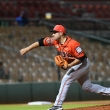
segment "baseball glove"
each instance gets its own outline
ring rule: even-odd
[[[64,59],[63,58],[61,55],[57,55],[55,58],[55,61],[57,65],[61,68],[66,70],[67,68],[68,62]]]

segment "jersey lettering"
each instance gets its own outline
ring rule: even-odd
[[[65,58],[71,57],[73,56],[69,53],[68,52],[60,51],[61,55]]]

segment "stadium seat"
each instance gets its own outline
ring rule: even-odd
[[[94,12],[99,12],[101,10],[101,6],[99,4],[95,4],[97,5],[94,5]]]
[[[3,18],[5,17],[5,12],[0,6],[0,17]]]
[[[10,8],[10,7],[7,6],[5,12],[5,18],[12,18],[13,17],[13,13]]]
[[[66,14],[73,15],[81,17],[83,12],[83,14],[86,13],[91,13],[96,14],[96,17],[99,18],[110,18],[109,11],[110,11],[109,7],[110,7],[107,3],[107,5],[105,4],[101,4],[103,3],[98,4],[99,1],[102,1],[100,0],[93,0],[91,3],[90,0],[80,0],[76,1],[77,0],[71,1],[73,0],[68,1],[64,0],[64,3],[65,5],[67,1],[69,5],[69,7],[66,7],[66,5],[62,6],[64,5],[60,4],[60,2],[53,2],[45,0],[41,1],[23,1],[15,0],[17,1],[7,2],[9,1],[4,2],[0,2],[1,9],[2,7],[4,10],[1,11],[2,15],[3,15],[2,18],[5,17],[5,13],[7,18],[8,16],[8,18],[12,16],[14,16],[11,18],[15,18],[15,16],[19,15],[17,14],[18,15],[12,14],[11,16],[11,13],[11,12],[13,13],[13,7],[17,7],[17,11],[27,11],[27,12],[29,16],[29,18],[35,18],[36,16],[36,9],[37,10],[39,14],[40,12],[41,18],[45,18],[45,13],[47,12],[51,12],[59,14]],[[9,16],[7,13],[5,9],[8,5],[8,8],[9,6],[11,11],[7,12],[10,13]],[[57,16],[53,15],[53,18],[59,18],[62,16]],[[31,11],[32,6],[35,10]],[[43,9],[41,9],[39,8],[43,7]],[[87,1],[89,2],[87,3],[86,3]],[[76,3],[73,3],[74,2]]]
[[[73,9],[79,9],[81,7],[79,5],[75,4],[73,5]]]
[[[32,6],[31,6],[28,11],[28,17],[31,18],[35,18],[36,16],[36,11],[34,7]]]
[[[75,15],[69,7],[66,7],[65,10],[65,12],[69,15]]]
[[[104,14],[104,18],[108,18],[106,19],[110,18],[110,14],[109,11],[106,11],[102,14]]]
[[[23,1],[17,1],[16,3],[18,7],[24,7],[25,6],[25,2]]]
[[[18,80],[18,73],[21,71],[23,75],[24,81],[24,82],[35,81],[41,82],[46,81],[50,82],[51,81],[57,81],[57,75],[56,66],[52,63],[50,63],[39,58],[35,58],[27,55],[23,56],[20,55],[19,52],[11,51],[11,52],[5,49],[0,47],[0,49],[2,53],[0,56],[0,59],[2,59],[4,63],[4,68],[9,69],[10,73],[10,79],[12,79],[17,82]],[[40,26],[36,27],[37,26],[27,27],[29,26],[23,27],[19,27],[13,26],[15,27],[0,27],[0,33],[7,33],[5,34],[5,38],[4,40],[4,36],[0,36],[0,40],[1,44],[15,49],[16,48],[19,50],[27,45],[29,45],[34,42],[38,39],[42,37],[44,37],[51,34],[48,29],[48,28],[44,26]],[[110,61],[109,57],[110,53],[108,50],[110,49],[110,46],[103,45],[99,43],[95,42],[95,43],[90,41],[84,37],[79,36],[71,34],[71,36],[70,37],[78,41],[82,44],[82,47],[91,61],[91,70],[89,71],[99,72],[103,75],[104,74],[109,76],[109,70]],[[53,47],[43,47],[36,49],[29,52],[34,55],[38,55],[41,57],[47,57],[53,59],[57,53],[56,49]],[[65,73],[65,71],[61,69],[61,79]],[[24,41],[23,42],[22,37],[26,36],[26,41]],[[14,34],[13,35],[12,38],[9,37],[10,33]],[[79,22],[79,26],[82,24],[84,28],[84,25],[85,24]],[[45,54],[41,54],[45,51],[43,50],[46,50]],[[41,30],[43,30],[42,34],[41,31]],[[65,22],[60,22],[63,23]],[[54,54],[49,54],[52,53]],[[37,33],[37,37],[36,35]]]
[[[87,12],[89,13],[93,13],[94,6],[92,4],[88,4],[90,5],[87,5]]]
[[[13,12],[13,17],[15,18],[19,16],[20,15],[20,11],[16,8],[18,7],[13,7],[12,14]]]
[[[107,5],[106,6],[105,4],[101,6],[101,9],[103,13],[108,10],[106,9],[108,8]]]
[[[86,10],[86,6],[88,5],[82,4],[81,3],[80,8]]]

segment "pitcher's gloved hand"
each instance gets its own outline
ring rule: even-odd
[[[61,55],[57,55],[55,58],[55,61],[58,66],[63,69],[66,70],[68,66],[68,62],[64,59],[63,58]]]

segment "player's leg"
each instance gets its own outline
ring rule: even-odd
[[[70,85],[73,81],[70,77],[72,76],[70,76],[65,74],[65,75],[62,80],[61,84],[58,95],[57,94],[56,100],[54,104],[55,105],[50,108],[46,110],[63,110],[62,105],[67,93],[68,89]]]
[[[86,74],[89,70],[89,64],[90,64],[89,60],[87,60],[76,70],[74,70],[73,67],[69,69],[65,75],[64,76],[62,80],[58,95],[57,94],[56,100],[54,104],[56,106],[62,106],[63,103],[67,94],[69,88],[72,82],[76,80],[82,76],[82,75]]]
[[[104,87],[97,84],[95,84],[91,83],[90,78],[89,71],[88,73],[84,75],[77,80],[80,85],[81,85],[82,89],[88,92],[93,92],[98,94],[107,95],[105,96],[110,96],[110,88]]]
[[[87,73],[89,71],[90,63],[88,59],[84,59],[86,60],[82,63],[77,65],[70,68],[64,76],[62,80],[58,95],[57,96],[55,101],[54,106],[53,106],[47,110],[63,110],[62,105],[64,101],[67,94],[69,88],[72,82],[78,79],[83,75]]]

